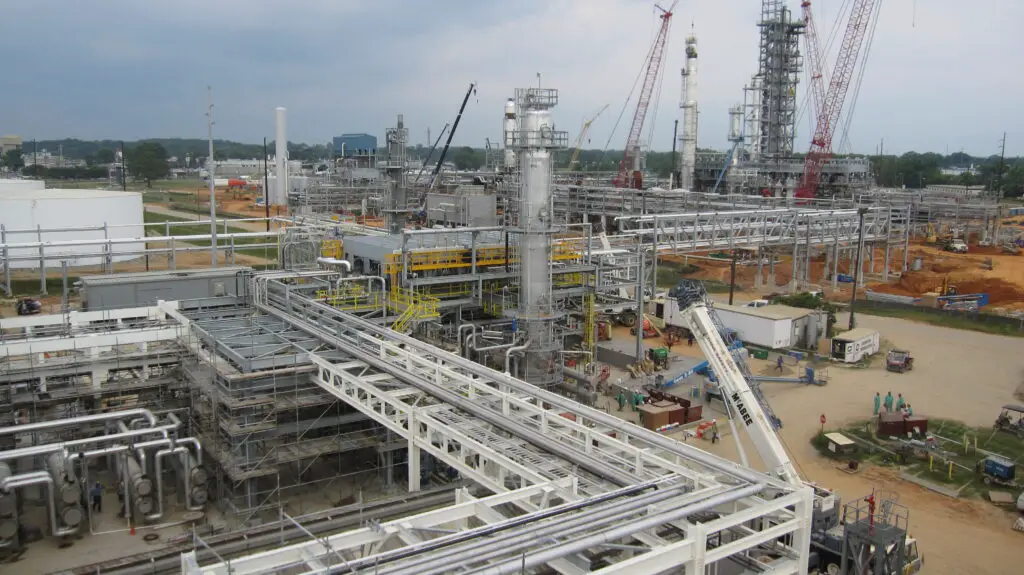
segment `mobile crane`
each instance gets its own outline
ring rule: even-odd
[[[803,480],[790,459],[776,430],[781,424],[743,361],[737,363],[725,334],[702,283],[696,280],[683,280],[669,291],[668,297],[676,299],[681,317],[705,355],[721,389],[721,394],[731,418],[742,422],[752,443],[770,474],[796,487],[810,486],[814,491],[812,526],[812,564],[807,569],[818,569],[823,572],[826,565],[847,566],[843,553],[843,529],[839,509],[840,500],[836,494]],[[904,533],[902,550],[895,543],[878,555],[871,550],[871,556],[881,556],[887,559],[867,558],[867,564],[853,561],[867,575],[908,575],[919,572],[924,560],[918,553],[916,541]],[[875,505],[874,494],[870,504]]]

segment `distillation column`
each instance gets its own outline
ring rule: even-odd
[[[516,105],[515,100],[510,98],[505,105],[503,125],[504,153],[504,161],[503,166],[505,174],[513,172],[516,166],[516,150],[514,138],[517,128],[517,122]]]
[[[683,111],[683,129],[680,138],[681,142],[680,163],[681,168],[680,179],[680,187],[687,190],[693,189],[696,160],[698,111],[696,96],[697,80],[697,44],[696,37],[692,35],[686,39],[686,66],[682,71],[682,90],[683,100],[680,105]]]
[[[279,106],[276,110],[275,162],[275,193],[269,196],[272,205],[286,205],[288,200],[288,190],[287,175],[288,163],[286,125],[286,108]]]
[[[388,149],[388,157],[386,169],[390,183],[390,192],[386,212],[388,229],[390,234],[401,234],[406,224],[408,209],[406,178],[406,145],[408,137],[408,130],[404,126],[403,115],[398,115],[396,127],[387,129],[386,138]]]
[[[519,150],[520,188],[518,219],[514,232],[519,234],[519,258],[520,262],[519,305],[516,316],[519,341],[523,354],[517,375],[538,386],[548,387],[561,381],[561,363],[557,355],[562,346],[560,336],[556,335],[556,319],[562,315],[553,305],[551,266],[553,234],[559,231],[553,220],[552,150],[567,147],[567,133],[555,131],[549,110],[557,104],[557,89],[517,89],[517,106],[519,126],[513,137],[515,148]]]

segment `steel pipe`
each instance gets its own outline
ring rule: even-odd
[[[506,352],[505,357],[505,375],[511,375],[510,368],[510,363],[512,354],[516,353],[516,354],[520,353],[524,351],[528,348],[531,343],[531,339],[527,339],[522,345],[510,347]]]
[[[765,488],[763,484],[737,488],[703,501],[691,504],[647,517],[615,528],[550,547],[546,550],[468,572],[475,575],[499,575],[519,573],[523,570],[535,567],[571,554],[577,553],[605,543],[614,543],[620,539],[696,513],[709,510],[742,497],[754,495]],[[446,569],[453,568],[450,563]]]
[[[531,396],[559,409],[574,413],[585,419],[617,431],[624,436],[636,438],[674,455],[691,460],[746,482],[763,482],[767,476],[733,462],[635,425],[596,409],[588,407],[514,377],[507,371],[502,373],[452,353],[440,350],[433,346],[426,350],[427,343],[382,327],[351,314],[328,308],[337,314],[345,324],[364,333],[374,334],[405,345],[407,349],[417,349],[439,358],[449,365],[463,369],[483,379],[489,379],[512,390]],[[264,311],[281,312],[264,306]]]
[[[76,533],[81,520],[81,509],[78,510],[78,519],[73,526],[59,527],[53,479],[47,471],[37,471],[9,477],[3,481],[2,487],[4,491],[36,485],[46,485],[48,493],[48,506],[51,531],[52,536],[66,536]],[[74,521],[74,517],[69,515],[65,519]]]
[[[97,443],[104,443],[136,438],[154,434],[165,434],[176,429],[179,425],[171,423],[149,428],[134,430],[124,433],[109,434],[64,442],[47,444],[0,452],[0,461],[4,461],[41,455],[46,455],[57,452],[73,453],[75,447]]]
[[[419,575],[437,570],[449,572],[459,559],[468,557],[475,561],[485,561],[509,552],[515,546],[532,545],[558,534],[570,534],[574,528],[590,529],[598,521],[615,523],[648,507],[681,495],[684,485],[674,488],[664,489],[587,511],[556,521],[540,523],[544,519],[557,516],[570,511],[616,499],[620,496],[599,498],[559,507],[557,514],[548,513],[532,514],[522,517],[524,521],[513,523],[512,527],[528,522],[526,527],[503,537],[485,537],[498,530],[483,528],[484,534],[477,530],[453,534],[447,544],[451,548],[390,568],[379,569],[380,575]],[[715,486],[688,495],[711,495],[726,488]],[[375,568],[383,560],[378,555],[366,559]],[[450,537],[444,537],[430,541],[442,545]],[[469,545],[450,546],[461,541],[469,541]],[[503,522],[494,525],[503,525],[508,522]]]
[[[157,418],[150,410],[141,408],[134,408],[116,412],[88,415],[65,419],[60,419],[19,425],[0,428],[0,435],[5,435],[25,433],[54,429],[68,426],[115,420],[121,420],[133,416],[141,416],[146,418],[152,426],[156,426]]]

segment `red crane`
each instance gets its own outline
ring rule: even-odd
[[[856,66],[861,48],[871,20],[877,0],[854,0],[843,38],[827,90],[819,107],[815,132],[805,161],[803,175],[796,192],[797,198],[812,198],[816,196],[819,187],[822,167],[833,154],[832,141]],[[812,90],[816,76],[820,84],[822,70],[819,51],[812,55]],[[809,0],[802,3],[805,18],[809,18],[810,13]],[[814,31],[814,42],[817,43],[816,31]],[[814,29],[810,26],[808,32]]]
[[[821,47],[811,9],[811,4],[810,0],[804,0],[801,5],[805,26],[805,32],[806,56],[810,73],[810,85],[814,107],[814,117],[818,118],[821,113],[824,99],[824,88],[822,54]]]
[[[671,20],[676,2],[673,2],[672,6],[667,10],[655,5],[660,11],[661,27],[651,47],[645,62],[644,80],[638,100],[637,106],[626,144],[624,155],[614,182],[616,186],[641,189],[643,182],[642,174],[637,164],[640,153],[640,140],[643,126],[653,91],[660,73]]]

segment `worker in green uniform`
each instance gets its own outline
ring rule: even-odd
[[[880,393],[877,391],[873,401],[873,416],[877,417],[880,411],[881,405],[881,400]]]
[[[906,409],[907,417],[912,417],[913,415],[913,410],[910,404],[906,404]]]
[[[896,402],[896,409],[897,411],[901,411],[904,407],[906,402],[901,393],[899,393]]]
[[[624,391],[620,390],[617,396],[616,395],[616,400],[618,404],[618,411],[622,411],[626,403],[626,397]]]
[[[643,402],[644,396],[639,392],[634,392],[633,397],[633,411],[639,411],[639,407]]]
[[[890,390],[884,400],[884,405],[886,412],[891,412],[893,409],[893,405],[894,399]]]

